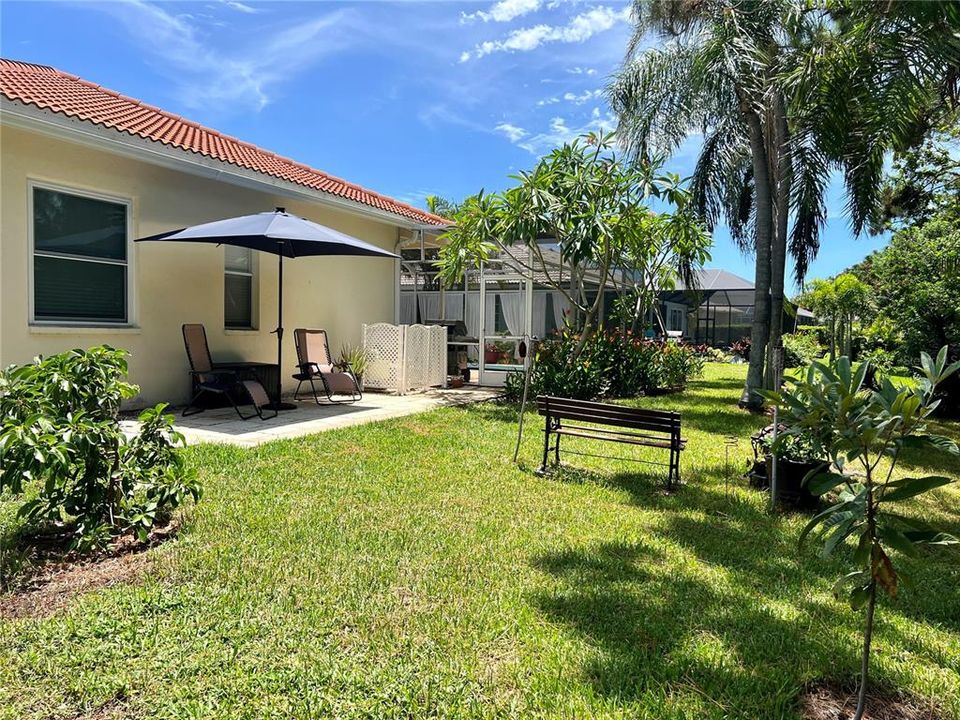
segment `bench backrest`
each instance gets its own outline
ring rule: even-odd
[[[593,423],[674,435],[679,435],[681,418],[679,412],[650,410],[626,407],[618,405],[550,396],[537,396],[537,406],[539,414],[559,419]]]

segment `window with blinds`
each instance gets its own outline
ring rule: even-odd
[[[128,206],[124,203],[40,187],[32,187],[33,224],[33,320],[40,322],[64,322],[82,324],[125,324],[129,322]]]
[[[224,246],[225,257],[224,286],[224,324],[227,329],[253,329],[255,325],[253,313],[254,279],[254,257],[252,249],[229,246]]]

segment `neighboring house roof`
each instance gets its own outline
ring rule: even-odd
[[[719,268],[704,268],[697,271],[697,286],[700,291],[733,290],[754,290],[754,285],[751,281]],[[677,290],[682,290],[686,289],[682,283],[678,283]]]
[[[689,291],[684,283],[678,282],[675,290],[661,292],[661,299],[670,302],[690,305],[692,300],[700,299],[701,304],[724,305],[736,307],[749,307],[754,305],[754,284],[748,280],[725,270],[717,268],[703,268],[698,270],[696,288]]]
[[[190,153],[194,153],[274,178],[325,193],[426,225],[444,226],[450,223],[446,219],[312,168],[129,97],[51,67],[4,59],[0,59],[0,96],[152,141]]]

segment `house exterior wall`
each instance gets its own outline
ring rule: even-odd
[[[134,243],[130,251],[133,267],[132,323],[130,327],[74,327],[39,325],[30,321],[30,183],[34,182],[126,199],[132,205],[128,233],[131,239],[222,218],[271,210],[277,205],[393,252],[397,237],[397,225],[305,201],[231,185],[112,154],[102,150],[7,126],[0,128],[0,365],[28,363],[33,356],[104,343],[130,351],[130,380],[141,386],[141,394],[131,405],[186,401],[189,390],[188,366],[180,329],[182,322],[203,322],[214,359],[276,362],[275,328],[277,313],[277,256],[258,253],[254,289],[255,331],[224,329],[224,248],[182,243]],[[299,327],[327,328],[334,354],[345,344],[360,343],[362,323],[394,322],[397,262],[390,259],[354,257],[311,257],[284,261],[284,389],[292,391],[295,354],[292,329]]]

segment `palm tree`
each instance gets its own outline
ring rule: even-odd
[[[703,132],[704,140],[691,183],[694,200],[710,229],[724,219],[740,246],[755,253],[755,313],[751,336],[752,352],[742,404],[757,408],[763,400],[754,392],[772,383],[768,349],[780,345],[791,196],[807,195],[809,184],[794,185],[798,166],[817,158],[817,153],[794,153],[787,114],[790,103],[778,78],[796,63],[806,38],[818,33],[821,16],[799,12],[797,4],[786,0],[673,2],[669,0],[636,0],[633,9],[635,28],[623,67],[609,89],[611,103],[618,115],[620,140],[636,157],[675,151],[688,136]],[[791,252],[801,261],[815,251],[824,209],[808,203],[807,223],[795,223]],[[662,47],[639,51],[649,31],[669,40]],[[805,262],[797,262],[799,274],[805,272]]]
[[[619,117],[620,139],[637,158],[652,152],[672,153],[691,133],[705,136],[691,184],[694,199],[710,228],[723,219],[740,245],[755,252],[755,314],[750,367],[741,403],[755,408],[761,401],[754,391],[772,383],[770,352],[780,344],[786,257],[791,254],[799,282],[819,249],[819,234],[825,220],[824,194],[833,169],[842,170],[853,229],[859,234],[880,202],[884,153],[916,143],[937,116],[955,102],[960,82],[960,3],[865,3],[854,0],[837,0],[813,7],[799,0],[634,0],[634,30],[623,67],[609,88],[610,100]],[[659,48],[640,49],[650,31],[669,41]]]
[[[459,210],[462,204],[439,195],[428,195],[425,199],[428,210],[433,214],[448,218],[453,218]]]

